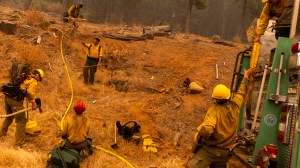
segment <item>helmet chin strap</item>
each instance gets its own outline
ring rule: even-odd
[[[30,76],[38,81],[41,81],[41,79],[39,75],[40,74],[32,74],[34,75]],[[37,76],[38,76],[38,77],[37,78]]]
[[[225,99],[215,99],[218,104],[222,104],[227,102],[229,100]]]

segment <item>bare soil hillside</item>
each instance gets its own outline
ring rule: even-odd
[[[130,42],[111,39],[102,37],[102,32],[118,31],[120,27],[106,26],[82,21],[78,30],[75,34],[70,34],[71,24],[61,22],[58,15],[42,13],[38,11],[22,11],[0,7],[0,17],[3,22],[13,24],[6,30],[0,26],[0,82],[5,84],[9,79],[9,70],[13,62],[25,62],[30,63],[32,69],[41,68],[45,71],[45,79],[40,83],[36,95],[42,99],[43,114],[36,111],[29,112],[29,120],[36,120],[42,129],[41,133],[35,136],[27,135],[27,142],[25,146],[16,150],[13,146],[15,125],[11,126],[7,137],[0,137],[0,167],[45,167],[48,152],[62,141],[60,134],[60,123],[64,114],[67,110],[72,113],[72,107],[77,100],[82,100],[88,109],[84,114],[91,119],[91,131],[90,135],[94,144],[110,151],[122,157],[136,167],[167,167],[172,168],[183,167],[191,153],[191,144],[196,128],[202,121],[207,110],[213,102],[210,97],[213,87],[220,82],[230,86],[236,54],[244,49],[243,45],[235,43],[233,47],[212,43],[211,39],[190,34],[188,35],[174,33],[169,37],[156,37],[152,40]],[[158,140],[161,145],[156,153],[143,151],[143,145],[125,141],[121,136],[117,136],[118,150],[110,147],[114,142],[114,123],[119,120],[123,124],[131,119],[141,124],[141,135],[148,134],[154,139]],[[94,35],[101,36],[101,44],[104,50],[104,66],[98,68],[95,85],[90,86],[84,86],[82,72],[86,56],[86,48],[82,47],[81,42],[92,42]],[[102,150],[96,148],[94,154],[82,162],[80,166],[93,168],[104,167],[129,167],[126,163]],[[196,81],[206,89],[202,93],[194,94],[189,94],[183,84],[186,77]],[[141,28],[136,27],[125,30],[141,34]],[[179,144],[174,146],[173,138],[180,132]],[[3,97],[1,93],[1,115],[5,114]],[[219,78],[216,80],[216,63],[219,70]],[[231,162],[230,167],[241,166],[235,162]],[[40,44],[36,43],[38,36],[42,37]],[[64,35],[61,42],[62,31]]]

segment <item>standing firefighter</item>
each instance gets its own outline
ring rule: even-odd
[[[203,146],[195,152],[194,156],[188,161],[187,166],[189,168],[204,168],[211,167],[226,168],[226,164],[230,157],[230,149],[232,149],[235,143],[235,137],[238,123],[240,108],[242,105],[246,94],[248,83],[249,77],[253,74],[255,69],[251,69],[247,70],[244,70],[244,77],[236,94],[231,97],[230,89],[229,89],[224,85],[220,84],[215,87],[212,94],[212,98],[216,100],[216,104],[209,109],[206,114],[204,120],[202,124],[198,126],[197,131],[202,139]]]
[[[255,42],[259,42],[260,44],[260,38],[265,32],[267,28],[270,18],[274,18],[277,22],[274,28],[275,28],[276,34],[275,32],[276,40],[279,36],[282,37],[289,37],[290,29],[291,18],[293,5],[294,0],[262,0],[262,2],[266,4],[265,5],[260,15],[258,26],[256,30],[256,37],[254,41]]]
[[[39,69],[36,69],[32,74],[27,76],[25,80],[18,86],[6,86],[2,86],[2,91],[5,95],[5,106],[6,114],[11,114],[13,113],[24,109],[23,104],[23,103],[25,96],[32,105],[32,110],[33,110],[37,109],[37,105],[35,101],[35,91],[38,84],[38,81],[42,81],[44,74],[43,70]],[[6,136],[9,127],[13,121],[14,117],[15,119],[16,124],[15,139],[15,146],[22,146],[22,145],[25,141],[25,132],[26,120],[25,113],[20,113],[10,117],[5,118],[5,119],[2,125],[0,135],[2,136]]]
[[[89,119],[85,116],[84,117],[83,113],[85,110],[85,106],[82,101],[77,101],[73,109],[75,113],[67,119],[63,126],[62,134],[62,138],[65,139],[65,143],[64,147],[68,149],[74,149],[78,151],[79,153],[83,150],[88,152],[90,154],[94,153],[93,152],[91,148],[91,140],[92,139],[88,138],[90,127],[90,123]]]
[[[100,43],[100,37],[96,36],[94,39],[94,43],[93,44],[89,44],[82,42],[82,45],[88,49],[87,57],[83,71],[84,81],[85,84],[94,84],[94,77],[97,70],[98,63],[102,61],[103,53],[102,48],[99,43]]]

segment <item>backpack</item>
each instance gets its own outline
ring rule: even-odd
[[[10,81],[6,84],[2,85],[2,91],[4,95],[11,97],[17,97],[17,100],[23,100],[26,95],[26,91],[22,91],[20,88],[21,83],[25,80],[30,73],[30,69],[28,64],[25,64],[13,63],[11,68],[10,71]]]
[[[80,164],[79,164],[82,157],[80,156],[79,152],[74,149],[68,149],[63,147],[59,147],[57,146],[53,148],[51,152],[49,152],[48,156],[49,156],[48,158],[46,167],[49,168],[79,168],[80,166]]]
[[[140,128],[141,128],[139,124],[136,124],[138,123],[134,121],[130,121],[126,123],[123,125],[122,126],[119,120],[118,122],[117,120],[116,125],[118,129],[118,134],[122,136],[125,140],[130,140],[135,133],[139,133],[140,132]],[[131,123],[133,123],[133,125],[131,126],[128,125]]]

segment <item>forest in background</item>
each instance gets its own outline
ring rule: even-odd
[[[258,17],[264,4],[259,0],[1,0],[0,3],[7,6],[16,7],[26,10],[33,9],[60,14],[65,11],[66,11],[69,6],[75,3],[83,3],[84,5],[81,13],[83,17],[92,22],[103,24],[117,25],[142,26],[146,26],[171,25],[173,32],[182,32],[195,34],[208,37],[215,35],[219,35],[223,39],[246,43],[246,31],[253,20]]]

